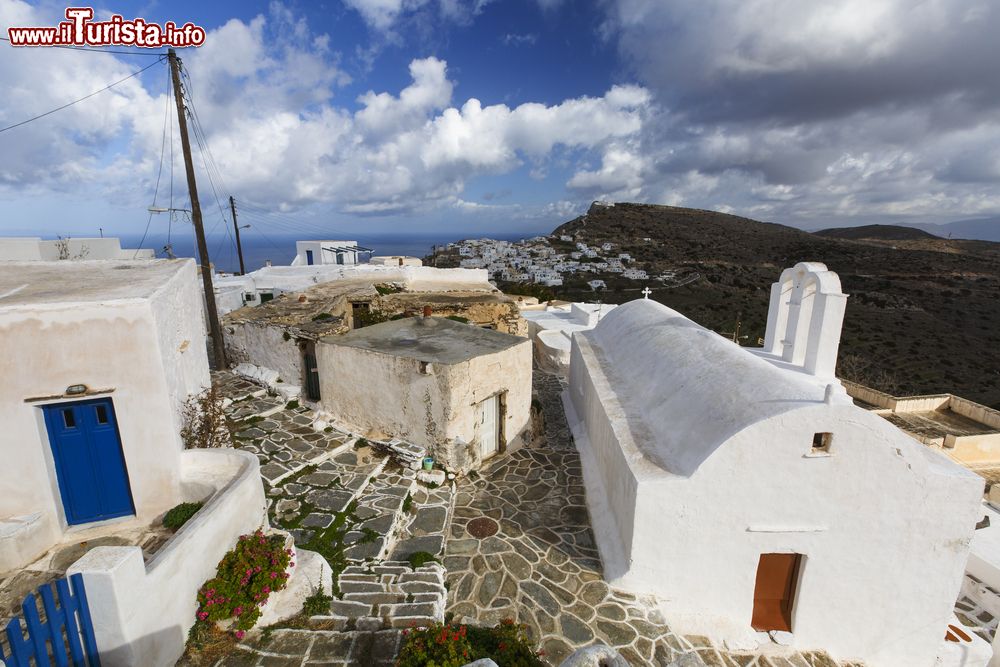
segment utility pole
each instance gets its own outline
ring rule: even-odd
[[[206,308],[217,369],[224,369],[228,366],[216,304],[210,263],[196,183],[192,156],[186,121],[182,92],[179,61],[175,50],[171,48],[168,52],[168,58],[171,70],[174,94],[177,110],[179,130],[185,164],[187,181],[191,203],[191,215],[198,247]]]
[[[235,200],[233,196],[229,197],[234,227],[235,235],[240,267],[240,275],[245,275],[246,271],[245,270],[244,261],[240,237],[240,229],[237,222],[237,218],[235,206]]]

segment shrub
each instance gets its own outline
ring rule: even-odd
[[[180,433],[185,448],[213,448],[229,446],[230,436],[227,425],[221,397],[213,386],[201,394],[189,397],[182,406],[181,411],[182,427]]]
[[[461,323],[468,324],[470,319],[461,316],[455,315],[450,315],[444,318]]]
[[[412,505],[412,495],[408,492],[407,495],[404,499],[402,506],[402,511],[406,513],[410,512]]]
[[[260,607],[265,605],[271,592],[281,590],[286,586],[289,576],[286,570],[295,563],[291,562],[292,550],[284,548],[284,537],[279,535],[266,536],[259,530],[252,534],[240,537],[235,547],[223,557],[218,566],[216,576],[204,583],[197,595],[198,602],[197,623],[212,623],[234,618],[233,628],[238,639],[242,639],[245,631],[253,627],[261,614]]]
[[[285,409],[292,410],[296,409],[300,407],[299,401],[295,400],[291,400],[286,403]]]
[[[390,314],[374,307],[367,309],[360,309],[353,313],[355,328],[361,328],[375,324],[390,321],[392,318]]]
[[[185,502],[178,505],[173,508],[166,513],[162,521],[163,525],[167,528],[176,531],[194,515],[205,504],[201,502],[189,503]]]
[[[490,658],[501,667],[541,667],[545,665],[539,657],[540,653],[534,650],[525,632],[524,626],[515,624],[512,620],[506,619],[493,628],[446,624],[435,624],[427,628],[404,631],[404,642],[397,661],[397,667],[458,667],[482,658]]]
[[[333,599],[332,596],[324,594],[321,587],[317,587],[304,601],[303,606],[303,614],[307,616],[326,615],[330,613],[330,605]]]
[[[407,559],[412,568],[416,569],[430,562],[438,562],[436,557],[431,553],[424,551],[418,551],[411,554]]]

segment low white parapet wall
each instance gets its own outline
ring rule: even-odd
[[[149,563],[145,565],[140,547],[95,547],[69,568],[68,574],[81,573],[83,577],[102,662],[106,667],[141,665],[154,667],[174,665],[183,652],[188,631],[194,623],[197,606],[197,592],[203,583],[215,575],[218,562],[235,544],[239,536],[267,526],[266,501],[257,458],[250,453],[231,449],[186,450],[182,456],[182,486],[191,499],[208,494],[208,502],[161,549]]]

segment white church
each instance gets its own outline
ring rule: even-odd
[[[981,512],[982,479],[914,441],[883,419],[854,405],[834,375],[846,298],[837,275],[820,263],[801,263],[783,272],[772,288],[764,349],[742,348],[659,303],[636,300],[610,311],[593,329],[573,334],[567,409],[584,466],[591,516],[607,579],[618,587],[659,596],[669,620],[681,631],[705,634],[732,647],[754,647],[769,636],[801,650],[821,649],[842,660],[860,660],[872,667],[932,667],[940,650],[962,580],[970,542]]]

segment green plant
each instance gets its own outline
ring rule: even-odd
[[[300,407],[299,401],[295,400],[291,400],[286,403],[285,408],[285,409],[292,410],[296,409]]]
[[[282,335],[283,340],[287,342],[291,339],[291,336],[286,330]]]
[[[404,639],[396,665],[400,667],[458,667],[482,658],[490,658],[501,667],[541,667],[545,665],[540,658],[541,653],[534,650],[523,625],[518,625],[508,618],[493,628],[448,624],[435,624],[425,628],[404,631]]]
[[[366,309],[359,309],[353,313],[355,328],[361,328],[375,324],[390,321],[391,315],[374,307]]]
[[[335,317],[330,313],[324,312],[316,315],[312,317],[312,321],[324,321],[329,320]]]
[[[402,288],[394,284],[377,284],[373,286],[380,295],[385,295],[398,293],[404,290]]]
[[[353,446],[354,449],[360,449],[365,447],[369,445],[368,441],[364,438],[358,438],[355,442]]]
[[[424,551],[418,551],[409,555],[407,559],[410,565],[414,570],[430,562],[438,562],[437,558],[431,553]]]
[[[176,531],[194,515],[202,507],[204,503],[200,502],[191,503],[188,502],[177,505],[166,513],[162,521],[163,525],[167,528]]]
[[[285,588],[289,575],[286,570],[295,564],[291,560],[292,550],[284,548],[285,538],[280,535],[266,536],[259,530],[252,534],[241,536],[235,547],[224,556],[218,566],[216,576],[204,583],[197,595],[198,607],[196,624],[209,624],[235,618],[232,628],[237,639],[242,639],[246,631],[253,627],[261,613],[260,609],[266,603],[270,593]]]
[[[461,316],[455,315],[450,315],[445,318],[450,320],[462,323],[467,324],[469,323],[469,319]]]
[[[327,595],[323,592],[322,587],[316,587],[310,595],[304,600],[302,613],[307,616],[328,615],[330,611],[330,605],[333,599],[331,595]]]
[[[356,544],[366,544],[373,543],[380,537],[380,533],[366,526],[364,526],[359,529],[363,536],[357,540]]]
[[[181,427],[180,434],[185,448],[214,448],[228,446],[230,442],[230,435],[227,424],[221,396],[213,385],[205,391],[188,398],[181,407]]]
[[[408,492],[402,504],[402,512],[410,512],[412,505],[412,495]]]

